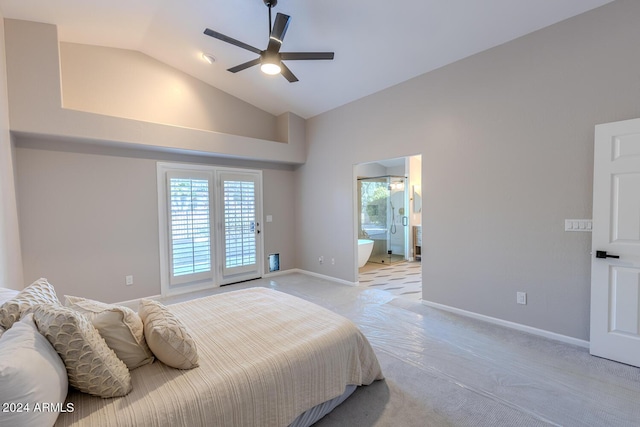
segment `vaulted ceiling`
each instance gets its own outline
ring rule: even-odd
[[[279,0],[273,11],[284,13],[292,17],[281,51],[334,51],[334,61],[291,61],[286,64],[301,81],[290,83],[281,76],[266,76],[257,66],[232,75],[226,69],[256,58],[254,53],[204,35],[203,31],[207,27],[260,49],[265,49],[268,39],[268,10],[262,0],[0,0],[0,11],[4,17],[56,24],[61,41],[137,50],[276,115],[287,111],[308,118],[448,64],[610,2],[605,0],[400,0],[389,2],[378,0],[323,0],[307,1]],[[211,65],[202,60],[202,53],[212,54],[217,60]]]

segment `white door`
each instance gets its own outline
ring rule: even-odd
[[[259,173],[246,172],[248,173],[220,171],[216,174],[219,187],[219,209],[220,227],[223,233],[218,253],[220,254],[221,276],[220,283],[225,284],[262,277],[262,246],[260,218],[261,196],[261,177]]]
[[[640,119],[597,125],[595,131],[594,163],[593,214],[591,300],[590,351],[594,355],[640,367]]]

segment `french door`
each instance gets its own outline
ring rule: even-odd
[[[158,163],[157,170],[159,210],[161,285],[162,296],[194,291],[261,277],[263,245],[261,231],[262,201],[262,175],[260,171],[182,164]]]
[[[219,246],[219,263],[221,267],[221,284],[229,283],[256,278],[261,276],[260,262],[262,258],[261,254],[260,235],[261,231],[259,214],[261,203],[260,185],[259,174],[253,173],[226,171],[218,171],[216,175],[219,188],[219,199],[220,236],[218,240]]]

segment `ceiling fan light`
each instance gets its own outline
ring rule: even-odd
[[[261,71],[266,74],[271,75],[275,75],[281,73],[281,68],[278,64],[266,62],[261,64]]]

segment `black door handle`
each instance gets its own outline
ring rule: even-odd
[[[607,254],[607,252],[605,251],[596,251],[596,258],[616,258],[616,259],[620,258],[619,256],[615,255]]]

